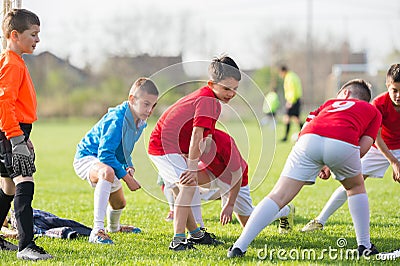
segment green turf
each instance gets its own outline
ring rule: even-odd
[[[239,235],[242,229],[237,221],[225,226],[219,224],[220,201],[204,204],[203,215],[207,228],[227,244],[215,247],[199,246],[197,251],[173,252],[167,249],[173,233],[173,225],[162,220],[167,215],[168,207],[156,183],[157,175],[146,154],[146,144],[152,127],[152,123],[146,130],[143,137],[136,146],[133,156],[136,169],[136,174],[144,189],[133,193],[124,188],[127,201],[127,206],[122,215],[122,222],[140,227],[144,232],[138,235],[112,234],[115,245],[96,245],[88,243],[88,239],[66,240],[39,237],[36,241],[56,258],[50,261],[31,263],[17,261],[15,252],[0,252],[0,265],[32,264],[37,265],[218,265],[233,264],[242,265],[265,264],[295,264],[306,265],[329,264],[333,265],[364,264],[376,265],[378,261],[357,260],[346,259],[343,252],[348,248],[356,248],[355,236],[347,204],[332,216],[323,231],[305,234],[298,231],[319,212],[331,194],[339,184],[333,180],[317,180],[316,185],[304,188],[293,202],[296,207],[295,228],[292,234],[278,235],[276,222],[264,229],[260,235],[252,242],[245,257],[237,259],[226,259],[226,251]],[[86,182],[79,179],[73,171],[72,164],[76,144],[95,121],[70,120],[66,121],[43,121],[36,123],[33,130],[32,139],[36,148],[38,172],[35,176],[36,183],[33,207],[51,212],[61,217],[73,219],[91,227],[93,208],[93,191]],[[287,155],[290,151],[292,143],[277,143],[275,148],[275,137],[272,131],[265,128],[261,130],[254,124],[232,124],[219,125],[228,129],[234,135],[240,149],[249,162],[252,179],[252,198],[256,205],[271,189],[279,175]],[[371,240],[380,250],[387,251],[400,248],[400,238],[399,215],[396,210],[399,203],[399,186],[391,180],[391,170],[383,180],[371,179],[367,181],[371,210]],[[264,255],[265,246],[268,253],[273,249],[282,251],[280,259],[274,252],[272,258],[259,259],[257,254]],[[315,259],[301,258],[301,253],[308,251],[316,253]],[[337,243],[338,238],[345,238],[348,244],[343,248],[338,248]],[[330,256],[325,250],[334,249]],[[283,130],[279,125],[278,132],[282,134]],[[300,254],[296,260],[296,251]],[[390,265],[396,262],[384,262]]]

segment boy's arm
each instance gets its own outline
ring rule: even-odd
[[[241,167],[236,171],[232,172],[231,190],[230,188],[228,199],[224,207],[222,208],[220,216],[220,221],[222,225],[224,225],[228,223],[232,220],[232,216],[234,205],[236,201],[241,185],[243,172]]]
[[[381,129],[383,128],[380,128],[376,139],[376,145],[377,147],[380,151],[387,159],[391,165],[393,170],[393,178],[396,182],[400,182],[400,163],[397,159],[390,151],[386,144],[382,138],[381,133]]]
[[[127,170],[127,174],[122,178],[125,182],[126,183],[128,188],[132,191],[134,191],[141,188],[141,186],[138,181],[134,178],[134,174],[135,170],[133,167],[129,167]]]
[[[5,134],[8,140],[9,138],[23,136],[23,132],[20,127],[16,114],[16,102],[18,98],[19,90],[21,86],[21,72],[22,72],[21,68],[14,64],[7,64],[2,67],[2,76],[0,81],[0,85],[2,94],[0,100],[0,118],[2,125],[2,130]]]
[[[364,135],[360,138],[359,142],[360,150],[360,158],[362,158],[368,151],[374,142],[374,139],[372,137],[365,135]]]
[[[188,170],[183,173],[181,177],[180,183],[182,184],[191,185],[196,185],[197,183],[197,176],[198,164],[199,158],[201,154],[200,144],[203,142],[203,138],[204,128],[195,126],[196,127],[193,127],[189,148],[188,158],[187,160]]]
[[[127,176],[127,173],[125,165],[118,161],[116,155],[117,150],[122,140],[122,123],[113,122],[113,120],[105,121],[101,129],[100,141],[98,149],[98,159],[103,163],[113,168],[114,171],[117,178],[120,179]]]

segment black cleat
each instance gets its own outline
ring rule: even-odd
[[[233,246],[232,246],[228,249],[227,256],[228,258],[241,257],[243,257],[245,255],[246,251],[244,252],[238,248],[233,248]]]
[[[7,241],[1,236],[0,237],[0,250],[1,250],[17,251],[18,249],[19,248],[15,245]]]
[[[214,234],[206,232],[205,229],[201,229],[204,233],[203,237],[199,238],[196,238],[191,236],[188,238],[188,242],[190,242],[194,244],[213,245],[218,245],[223,244],[223,242],[216,239],[216,237]]]
[[[182,251],[190,249],[197,249],[192,245],[194,244],[187,241],[183,242],[179,242],[177,243],[173,241],[171,241],[169,247],[170,250],[177,251]]]
[[[369,248],[364,247],[366,246],[360,245],[359,245],[357,249],[358,251],[359,256],[365,256],[367,257],[373,255],[379,254],[379,252],[375,246],[375,245],[371,243],[371,247]]]

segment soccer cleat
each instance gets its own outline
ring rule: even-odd
[[[323,230],[324,225],[317,220],[315,219],[313,219],[304,226],[301,230],[301,232],[309,232],[319,230]]]
[[[169,222],[173,221],[174,217],[174,211],[172,210],[171,209],[168,213],[167,218],[166,216],[165,221]]]
[[[18,250],[18,247],[15,245],[7,241],[1,236],[0,237],[0,250],[5,250],[14,251]]]
[[[289,208],[289,212],[287,216],[285,217],[281,217],[280,219],[278,231],[281,234],[286,234],[293,230],[294,225],[295,207],[293,204],[289,204],[288,206]]]
[[[194,244],[213,245],[218,245],[223,244],[223,242],[216,239],[216,236],[212,233],[208,233],[205,228],[201,228],[204,234],[203,237],[199,238],[198,238],[191,236],[188,238],[188,242],[190,242]]]
[[[234,249],[232,245],[228,250],[227,255],[228,258],[241,257],[243,257],[245,255],[246,251],[244,251],[244,252],[237,247],[235,248]]]
[[[18,259],[29,260],[34,260],[32,261],[41,260],[45,260],[53,258],[53,256],[52,256],[46,252],[43,248],[38,246],[33,242],[30,243],[30,244],[21,251],[18,251],[17,256]]]
[[[93,233],[93,229],[89,237],[89,241],[90,243],[101,244],[114,244],[114,243],[110,238],[105,232],[103,229],[102,229],[97,232],[98,233]]]
[[[369,248],[364,247],[366,246],[360,245],[359,245],[357,249],[358,251],[359,257],[364,256],[368,257],[369,256],[379,254],[379,252],[375,246],[375,245],[371,243],[371,247]]]
[[[196,249],[193,245],[193,243],[189,242],[186,240],[184,241],[178,242],[172,241],[170,242],[169,249],[175,251],[182,251],[190,249]]]
[[[120,229],[117,231],[115,232],[130,233],[140,233],[142,232],[140,228],[128,225],[120,225]]]

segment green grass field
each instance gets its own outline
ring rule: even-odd
[[[164,221],[168,207],[156,183],[157,175],[146,154],[146,145],[149,134],[152,128],[152,123],[146,130],[143,137],[136,146],[133,157],[136,169],[136,175],[144,188],[137,192],[130,192],[124,187],[127,203],[121,219],[123,224],[132,224],[141,228],[144,232],[137,235],[115,234],[111,235],[116,245],[96,245],[88,243],[88,239],[65,240],[40,237],[35,241],[55,257],[53,260],[40,262],[22,262],[17,260],[15,252],[0,252],[0,265],[38,265],[210,265],[299,264],[303,265],[330,264],[334,265],[363,264],[375,265],[382,262],[375,261],[346,259],[343,254],[347,248],[356,248],[355,236],[347,204],[331,217],[323,231],[305,234],[298,232],[310,219],[317,215],[339,183],[333,180],[318,180],[314,186],[305,187],[293,202],[296,206],[295,229],[290,235],[278,235],[276,222],[265,228],[250,246],[245,257],[237,259],[226,259],[226,251],[240,234],[242,229],[237,221],[225,226],[219,224],[220,201],[204,203],[203,215],[207,228],[225,242],[225,245],[216,247],[198,246],[197,251],[173,252],[167,249],[173,233],[172,224]],[[42,121],[35,124],[32,136],[37,155],[37,172],[35,176],[36,183],[33,207],[51,212],[61,217],[75,220],[92,227],[93,199],[93,191],[87,183],[79,179],[73,171],[72,164],[76,144],[95,121],[69,120],[67,121]],[[271,190],[280,172],[293,143],[277,143],[275,148],[274,134],[265,129],[260,130],[253,124],[240,125],[230,124],[225,125],[235,137],[240,149],[249,162],[252,179],[252,198],[255,205]],[[369,179],[367,183],[371,213],[371,240],[382,252],[400,248],[400,226],[398,209],[400,186],[392,181],[390,169],[383,180]],[[268,257],[263,260],[257,256],[266,254],[258,251],[265,248],[268,253],[273,249],[280,250],[281,258],[274,252],[272,260]],[[306,250],[312,250],[317,256],[302,258],[300,253]],[[336,245],[339,238],[345,238],[348,244],[341,249]],[[278,140],[283,130],[278,126]],[[384,264],[394,265],[396,262],[385,261]],[[296,251],[300,254],[297,258]]]

